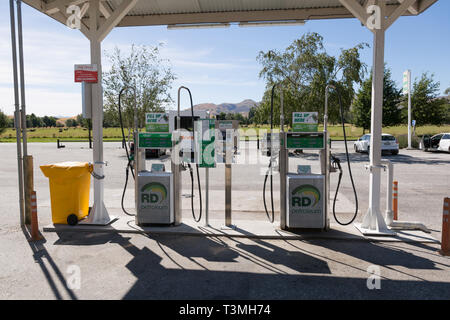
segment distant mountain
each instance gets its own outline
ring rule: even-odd
[[[251,108],[259,105],[260,104],[250,99],[247,99],[243,101],[238,103],[224,103],[217,105],[212,103],[208,103],[198,104],[194,106],[194,110],[202,110],[209,111],[212,115],[216,115],[222,112],[227,113],[239,113],[247,117]]]

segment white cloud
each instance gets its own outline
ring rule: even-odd
[[[73,78],[73,65],[80,63],[89,63],[90,59],[89,42],[78,30],[60,30],[50,31],[37,28],[27,28],[23,30],[27,113],[34,113],[38,115],[73,115],[79,113],[81,109],[81,89],[79,84],[75,84]],[[218,55],[212,47],[204,47],[187,50],[176,43],[161,38],[161,58],[169,60],[172,70],[184,84],[208,86],[251,87],[261,85],[258,81],[254,81],[225,75],[243,70],[254,70],[258,68],[255,61],[248,61],[240,59],[218,59],[224,55]],[[0,108],[9,114],[14,112],[14,100],[10,32],[5,22],[0,28]],[[103,71],[109,70],[111,66],[104,53],[110,52],[117,46],[124,54],[128,54],[132,44],[112,38],[106,38],[102,45],[103,61]],[[224,74],[224,79],[219,76],[209,77],[214,73]]]

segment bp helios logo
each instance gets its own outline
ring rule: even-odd
[[[294,189],[291,195],[291,204],[293,213],[320,213],[321,211],[320,207],[321,194],[319,190],[315,186],[311,185],[303,185]]]
[[[166,206],[161,206],[167,198],[167,191],[166,187],[162,184],[157,182],[153,182],[143,186],[141,189],[141,204],[143,208],[162,208]]]

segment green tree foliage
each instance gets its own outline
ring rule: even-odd
[[[353,119],[353,125],[363,128],[363,134],[365,134],[365,130],[370,129],[371,121],[371,102],[372,96],[371,98],[372,84],[372,76],[371,76],[363,82],[356,96],[356,98],[352,107]]]
[[[284,91],[285,120],[291,124],[292,112],[299,111],[319,111],[319,119],[323,119],[323,114],[325,95],[325,86],[333,81],[341,93],[344,110],[348,111],[354,95],[354,85],[362,82],[366,71],[366,66],[360,59],[360,53],[368,44],[359,44],[349,49],[341,49],[340,55],[336,57],[329,55],[324,48],[323,37],[316,33],[305,33],[300,39],[296,40],[282,52],[271,50],[259,53],[257,60],[263,65],[259,76],[265,79],[267,88],[261,103],[256,112],[255,119],[259,124],[269,122],[271,90],[274,83],[280,84]],[[335,92],[331,90],[329,98],[329,121],[335,123],[339,121],[340,117],[338,100]],[[273,108],[277,114],[274,118],[275,123],[279,123],[279,90],[277,90]]]
[[[0,110],[0,134],[2,134],[10,125],[10,121],[6,114],[4,113]]]
[[[228,112],[230,113],[221,112],[220,114],[216,115],[216,119],[219,120],[238,120],[241,126],[242,125],[247,125],[251,122],[249,122],[249,118],[239,113],[234,113]]]
[[[221,114],[216,115],[216,119],[219,120],[225,120],[226,118],[226,113],[224,112],[219,113]]]
[[[447,88],[444,93],[447,95],[446,100],[446,102],[444,106],[443,105],[445,114],[444,120],[445,118],[445,124],[450,124],[450,88]]]
[[[397,88],[396,84],[392,79],[392,74],[389,68],[385,67],[384,72],[383,95],[383,126],[393,126],[401,124],[402,120],[402,115],[400,105],[402,97],[401,89]],[[372,74],[370,77],[363,82],[357,94],[352,107],[353,124],[359,127],[362,127],[364,131],[370,128],[371,120],[372,83]]]
[[[67,119],[65,123],[67,127],[77,127],[79,125],[76,119]]]
[[[384,75],[383,98],[383,126],[395,126],[401,124],[402,120],[401,108],[402,96],[402,89],[397,88],[395,81],[392,80],[392,74],[390,69],[385,68]]]
[[[160,47],[147,47],[143,46],[139,47],[132,45],[130,53],[126,56],[116,47],[112,53],[106,53],[112,66],[109,72],[103,72],[103,83],[105,103],[104,108],[104,112],[105,126],[118,125],[118,102],[119,92],[125,87],[130,87],[136,89],[136,103],[138,107],[139,119],[140,125],[143,125],[146,112],[160,112],[164,111],[166,105],[172,101],[169,92],[175,77],[167,63],[167,61],[160,58]],[[133,117],[134,95],[133,90],[127,90],[122,97],[122,113],[125,127],[133,127]]]
[[[56,125],[56,121],[58,120],[54,117],[44,116],[42,119],[43,123],[45,127],[55,127]]]
[[[434,80],[434,76],[427,73],[423,73],[419,79],[415,79],[411,96],[412,112],[413,119],[415,119],[418,126],[427,124],[436,125],[440,125],[445,122],[446,114],[445,106],[446,100],[438,97],[440,83]]]
[[[250,124],[254,123],[255,119],[255,118],[257,107],[253,107],[251,108],[250,109],[248,115],[248,124]]]
[[[89,128],[90,119],[83,118],[82,114],[78,114],[80,115],[77,115],[76,120],[79,125],[84,128]]]
[[[444,93],[449,97],[450,97],[450,88],[447,88]]]
[[[31,115],[27,115],[26,118],[27,119],[26,122],[27,128],[37,128],[46,126],[44,124],[44,123],[43,119],[37,116],[33,113]]]

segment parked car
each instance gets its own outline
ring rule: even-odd
[[[381,151],[388,152],[389,152],[393,155],[397,155],[399,152],[399,144],[395,136],[388,134],[382,134],[382,138]],[[367,135],[364,135],[360,138],[354,143],[354,148],[355,152],[359,153],[362,152],[370,153],[370,139],[371,135],[369,134],[365,134]]]
[[[450,133],[441,133],[431,137],[428,135],[423,136],[419,146],[420,149],[426,151],[439,151],[450,152]]]

